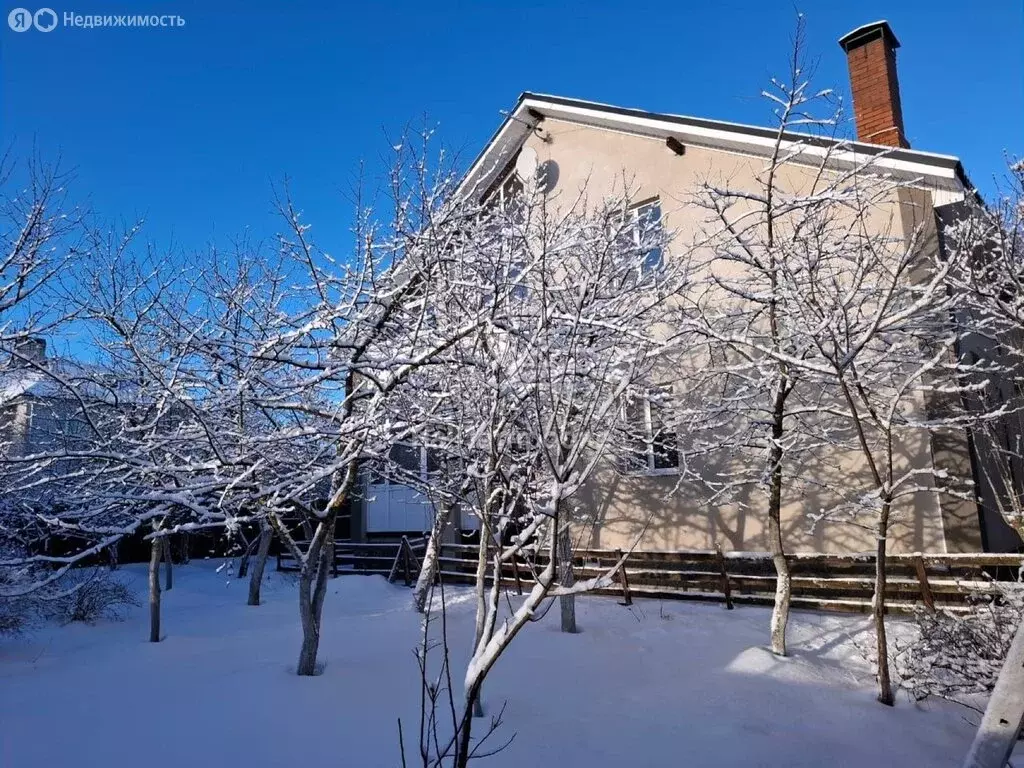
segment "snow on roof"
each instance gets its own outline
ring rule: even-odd
[[[118,388],[115,384],[108,388],[103,387],[97,382],[102,380],[102,371],[98,368],[65,358],[47,358],[45,365],[46,371],[35,367],[12,367],[0,372],[0,404],[5,404],[17,398],[66,398],[71,395],[62,381],[67,382],[76,388],[82,395],[99,399],[111,399],[111,393]]]

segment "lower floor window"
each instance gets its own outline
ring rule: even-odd
[[[628,454],[625,464],[626,470],[635,473],[670,473],[679,469],[679,456],[676,431],[670,423],[668,407],[664,400],[666,393],[658,392],[645,396],[633,396],[627,400],[624,417],[628,438]]]

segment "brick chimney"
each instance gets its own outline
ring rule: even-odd
[[[904,148],[910,147],[905,137],[896,66],[896,49],[901,45],[887,22],[883,20],[858,27],[842,37],[838,42],[847,54],[854,108],[857,139],[862,142]]]
[[[46,363],[46,340],[40,337],[26,337],[15,342],[14,349],[16,354],[12,355],[12,359],[13,367],[30,367],[33,362],[41,365]]]

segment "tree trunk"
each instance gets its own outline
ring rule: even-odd
[[[257,547],[260,540],[258,536],[251,541],[246,541],[245,547],[242,555],[239,561],[236,577],[240,579],[244,578],[248,575],[251,556]]]
[[[890,677],[885,621],[886,555],[887,534],[889,515],[891,507],[891,499],[883,499],[882,508],[879,515],[874,594],[872,602],[872,611],[876,636],[876,648],[878,664],[878,701],[888,706],[894,706],[894,697]]]
[[[248,606],[259,606],[261,597],[261,586],[264,572],[272,540],[272,530],[267,522],[262,522],[256,560],[249,584]]]
[[[333,544],[335,517],[332,513],[317,526],[306,559],[300,572],[299,586],[300,592],[300,616],[303,633],[303,639],[296,673],[301,676],[311,676],[317,674],[317,655],[319,643],[323,605],[327,589],[327,580],[333,564]]]
[[[466,708],[472,710],[472,717],[463,717],[458,740],[458,747],[454,757],[455,768],[467,768],[472,750],[471,746],[472,720],[476,717],[483,717],[483,711],[479,686],[467,691],[467,697]]]
[[[254,547],[257,542],[251,542],[247,544],[239,561],[236,578],[241,579],[245,578],[248,574],[250,556]]]
[[[173,568],[170,537],[163,537],[163,551],[165,570],[165,590],[169,591],[173,589]]]
[[[160,642],[160,589],[159,568],[163,546],[161,539],[155,537],[151,542],[151,553],[148,576],[150,616],[150,642]]]
[[[487,611],[486,588],[486,577],[489,560],[490,529],[487,520],[482,520],[480,530],[480,541],[478,547],[478,558],[475,582],[476,612],[474,642],[474,654],[478,651],[482,643],[485,628]],[[467,705],[471,705],[473,717],[482,717],[484,713],[482,703],[482,689],[479,685],[473,691],[467,691]],[[493,578],[500,579],[500,573],[494,573]],[[467,723],[465,727],[468,731],[471,724]]]
[[[450,517],[451,507],[445,504],[440,506],[435,516],[424,555],[421,569],[414,590],[413,601],[414,609],[420,613],[424,613],[430,589],[436,579],[439,568],[439,559],[441,548],[441,539]]]
[[[783,479],[782,465],[783,451],[781,443],[784,427],[784,396],[779,396],[776,400],[769,460],[771,469],[768,514],[768,545],[776,573],[776,591],[770,626],[771,647],[772,652],[780,656],[787,656],[786,633],[789,615],[791,594],[791,572],[784,550],[781,525],[781,498]]]
[[[558,548],[559,552],[559,579],[561,587],[571,587],[574,583],[572,556],[572,547],[569,530],[566,526],[559,534]],[[561,615],[561,632],[577,633],[575,609],[575,595],[564,595],[559,598]]]

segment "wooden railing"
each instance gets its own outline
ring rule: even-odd
[[[740,604],[771,605],[777,583],[770,554],[759,552],[721,552],[713,550],[633,551],[613,586],[596,592],[622,596],[627,604],[635,597],[723,601]],[[908,613],[921,608],[964,610],[972,597],[997,592],[996,581],[1017,579],[1024,554],[950,554],[918,553],[888,555],[886,601],[890,613]],[[869,612],[874,588],[875,555],[867,554],[796,553],[787,556],[792,575],[792,602],[793,608]],[[427,539],[404,539],[392,542],[337,542],[335,552],[335,574],[383,574],[391,580],[401,577],[409,584],[417,576]],[[475,577],[477,545],[444,544],[441,548],[438,573],[448,583],[472,583]],[[578,580],[601,576],[622,557],[622,551],[593,549],[574,553],[574,576]],[[536,569],[545,565],[547,555],[539,555],[532,564],[521,559],[508,562],[503,566],[502,583],[515,590],[530,589]],[[287,553],[278,556],[278,570],[297,570],[297,564]]]
[[[615,585],[597,593],[622,595],[627,602],[633,597],[729,601],[742,604],[773,604],[776,580],[770,554],[759,552],[687,551],[633,551]],[[1024,556],[1017,554],[898,554],[887,556],[886,600],[890,613],[907,613],[919,608],[964,609],[970,597],[998,591],[994,580],[1016,578]],[[868,554],[845,555],[817,553],[801,553],[787,556],[792,575],[792,605],[796,608],[869,612],[874,586],[875,555]],[[452,582],[472,582],[476,565],[476,545],[444,545],[441,550],[440,575]],[[575,553],[574,568],[576,580],[600,576],[623,556],[619,550],[588,550]],[[523,561],[509,563],[503,568],[502,582],[515,589],[534,583],[533,570],[547,561],[542,554],[533,566]]]
[[[333,575],[337,576],[354,573],[359,574],[382,574],[393,580],[399,572],[395,570],[397,564],[403,577],[406,569],[413,578],[418,574],[420,565],[419,561],[426,549],[426,538],[409,539],[403,536],[399,541],[379,542],[365,542],[335,541]],[[299,565],[289,551],[282,551],[277,556],[277,571],[299,571]],[[305,550],[307,542],[298,542],[299,548]],[[408,569],[402,566],[408,557]]]

